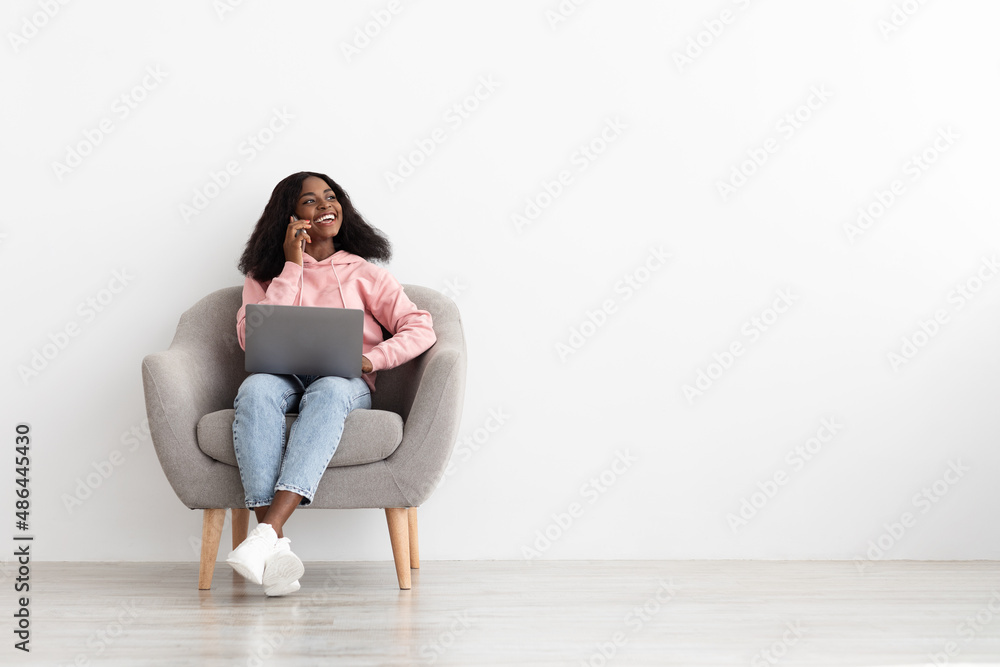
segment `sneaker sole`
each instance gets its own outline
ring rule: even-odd
[[[289,551],[285,551],[275,555],[266,562],[262,582],[266,589],[276,590],[290,585],[301,577],[304,572],[304,566],[302,562],[296,555]]]
[[[244,578],[256,584],[262,584],[262,578],[253,571],[243,562],[230,560],[227,559],[227,563],[239,574]]]
[[[286,586],[279,588],[275,588],[271,589],[265,588],[265,595],[270,596],[284,596],[299,590],[301,586],[299,581],[295,580]]]

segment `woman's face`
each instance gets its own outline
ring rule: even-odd
[[[308,231],[313,244],[319,241],[334,237],[338,234],[342,223],[342,209],[334,191],[323,179],[309,175],[303,182],[296,208],[294,213],[298,218],[311,221],[312,225]]]

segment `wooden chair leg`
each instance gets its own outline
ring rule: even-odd
[[[402,591],[411,589],[408,518],[407,508],[385,508],[389,533],[399,586]]]
[[[418,540],[417,517],[417,507],[409,507],[408,512],[409,557],[411,569],[419,569],[419,555]]]
[[[246,508],[232,508],[232,548],[235,549],[246,539],[248,532],[250,510]]]
[[[206,590],[210,589],[226,514],[226,508],[214,509],[203,509],[203,528],[201,548],[199,576],[199,590]]]

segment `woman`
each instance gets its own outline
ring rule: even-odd
[[[370,260],[389,261],[392,252],[388,240],[355,210],[347,193],[326,174],[299,171],[278,183],[251,235],[238,265],[245,278],[243,303],[237,315],[237,337],[245,350],[245,310],[249,303],[357,308],[364,311],[362,377],[349,379],[334,376],[250,374],[241,385],[234,403],[233,439],[247,506],[255,511],[258,524],[226,560],[243,577],[263,585],[267,596],[285,595],[301,588],[298,579],[305,571],[301,561],[290,549],[290,540],[283,535],[283,525],[296,507],[310,505],[320,480],[338,446],[347,414],[354,409],[370,409],[377,371],[396,367],[426,351],[436,340],[430,313],[418,309],[404,293],[400,284],[386,269],[370,264]],[[298,412],[284,447],[285,413]],[[393,335],[384,341],[379,322]]]

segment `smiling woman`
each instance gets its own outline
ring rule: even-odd
[[[295,508],[311,504],[319,482],[338,446],[347,415],[354,409],[369,409],[377,371],[401,365],[430,348],[436,340],[430,312],[416,308],[390,271],[372,264],[371,260],[389,261],[391,253],[389,241],[356,211],[347,193],[326,174],[299,171],[277,184],[247,243],[238,267],[245,276],[243,303],[237,315],[237,338],[245,350],[246,312],[248,303],[360,309],[364,314],[362,376],[351,378],[312,375],[253,373],[244,380],[234,402],[233,440],[247,507],[254,510],[259,524],[226,560],[241,575],[263,586],[266,595],[284,595],[298,590],[304,567],[281,532],[284,524]],[[298,412],[285,444],[285,414]],[[383,341],[383,326],[392,336]]]

